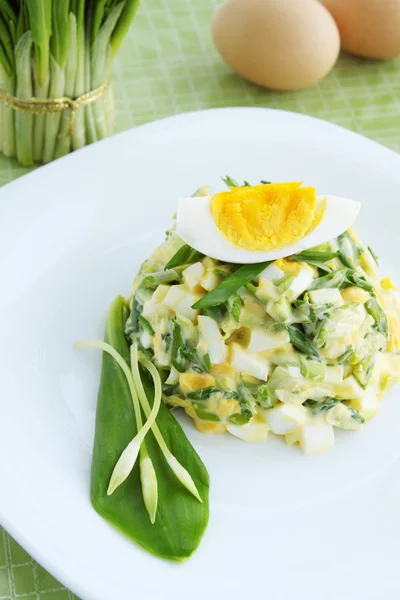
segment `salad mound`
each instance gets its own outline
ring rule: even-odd
[[[135,281],[125,333],[152,362],[161,376],[163,400],[169,407],[182,407],[192,419],[199,430],[206,433],[229,433],[246,441],[264,441],[269,431],[283,437],[288,444],[298,444],[306,454],[315,454],[331,448],[334,441],[334,427],[357,430],[377,413],[383,393],[400,379],[400,305],[395,286],[389,277],[380,280],[377,257],[359,238],[352,228],[325,244],[270,262],[241,265],[213,259],[187,246],[173,228],[167,232],[166,239],[143,264]]]

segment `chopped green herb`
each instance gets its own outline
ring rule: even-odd
[[[277,321],[281,323],[286,323],[291,320],[292,316],[292,312],[290,303],[287,297],[282,294],[277,301],[268,303],[267,308],[268,313]]]
[[[352,418],[359,422],[363,424],[365,423],[365,419],[360,413],[358,410],[352,407],[348,407],[349,412],[350,410],[351,416]]]
[[[170,283],[176,281],[180,279],[180,277],[176,271],[173,269],[166,270],[146,275],[140,282],[140,286],[146,289],[155,289],[158,285]]]
[[[274,399],[267,383],[258,386],[256,393],[256,401],[263,410],[269,409],[273,407],[275,403]]]
[[[161,334],[162,341],[163,340],[165,343],[167,351],[168,350],[170,349],[172,341],[172,334],[169,332]]]
[[[249,282],[245,284],[244,287],[248,292],[259,300],[257,297],[256,293],[257,291],[257,286],[250,282]]]
[[[142,329],[151,335],[154,336],[155,333],[153,328],[149,321],[146,319],[141,315],[140,314],[138,318],[139,322],[139,323]]]
[[[377,265],[379,265],[379,258],[375,253],[371,247],[372,246],[368,246],[368,249],[370,253]]]
[[[244,420],[244,422],[248,422],[253,416],[253,410],[252,406],[253,402],[253,398],[251,393],[244,383],[240,383],[238,387],[238,395],[239,403],[241,410],[241,414]]]
[[[234,320],[238,323],[239,323],[240,315],[242,304],[242,302],[239,296],[236,293],[231,296],[227,299],[226,305],[229,313]]]
[[[338,257],[344,266],[350,268],[350,269],[354,269],[354,263],[341,251],[338,252]]]
[[[129,337],[133,333],[137,333],[139,329],[139,316],[140,312],[138,302],[134,296],[131,301],[131,307],[130,313],[125,325],[125,335]]]
[[[310,292],[312,290],[323,288],[340,288],[346,280],[347,271],[346,269],[343,269],[333,272],[332,272],[313,281],[313,282],[309,288]]]
[[[287,330],[289,334],[291,344],[306,355],[312,356],[319,359],[319,354],[317,349],[315,345],[308,339],[298,326],[294,325],[287,325]]]
[[[207,372],[211,372],[212,367],[210,357],[208,353],[206,353],[203,358],[203,359],[206,369]]]
[[[232,415],[228,418],[229,422],[235,425],[240,425],[240,426],[244,425],[249,422],[249,421],[251,417],[248,417],[248,416],[241,413],[236,413]]]
[[[206,421],[216,422],[220,422],[220,418],[216,414],[209,411],[205,408],[202,406],[193,403],[193,407],[198,417],[199,418]]]
[[[375,363],[376,354],[372,354],[355,365],[352,372],[353,375],[363,389],[365,389],[371,377]]]
[[[324,414],[330,409],[337,405],[341,402],[338,398],[328,397],[325,399],[320,401],[308,400],[303,404],[311,408],[311,412],[315,415]]]
[[[339,364],[344,364],[350,362],[350,361],[354,355],[354,351],[352,347],[350,346],[344,353],[337,358],[338,365]]]
[[[184,343],[183,339],[182,332],[180,325],[174,320],[172,323],[172,333],[171,356],[171,362],[178,372],[183,372],[186,370],[186,359],[183,353]]]
[[[332,269],[325,264],[325,263],[315,260],[307,258],[297,259],[299,258],[290,257],[294,260],[298,260],[302,262],[304,262],[315,267],[321,271],[327,273],[331,273]]]
[[[374,288],[372,284],[367,281],[364,277],[360,275],[353,269],[348,269],[346,275],[346,282],[350,285],[359,287],[366,290],[366,291],[373,292]]]
[[[317,331],[314,338],[314,343],[317,348],[321,348],[325,345],[327,338],[326,319],[330,317],[326,317],[318,326]]]
[[[184,346],[182,350],[184,356],[191,362],[191,366],[192,370],[199,373],[206,372],[211,372],[211,366],[210,361],[208,353],[202,358],[196,349],[192,348],[188,346]]]
[[[302,356],[300,356],[300,366],[301,374],[307,379],[314,381],[320,382],[324,381],[326,371],[323,363],[313,360],[309,360]]]
[[[172,384],[174,385],[166,384],[164,382],[163,386],[162,391],[163,389],[163,394],[168,397],[174,395],[179,394],[180,392],[180,388],[179,384]]]
[[[307,259],[312,260],[323,263],[334,258],[338,257],[338,252],[330,251],[320,251],[306,250],[289,257],[290,259],[298,261],[306,261]]]
[[[165,271],[188,264],[192,264],[201,260],[205,255],[186,244],[184,244],[174,255],[166,265],[164,269]]]
[[[368,313],[372,316],[375,321],[376,325],[376,329],[381,333],[386,336],[388,332],[387,318],[383,310],[376,299],[377,298],[370,298],[364,305]]]
[[[354,269],[360,253],[358,247],[352,239],[348,232],[346,231],[338,237],[339,248],[338,255],[339,258],[343,264],[345,266],[351,269]]]
[[[293,282],[294,280],[294,276],[292,275],[286,275],[281,278],[273,281],[274,285],[276,286],[279,293],[283,293],[287,291]]]
[[[240,186],[236,180],[227,175],[228,176],[222,177],[223,182],[229,187],[240,187]]]
[[[215,289],[208,293],[193,305],[192,309],[202,309],[220,305],[226,302],[230,296],[236,292],[240,288],[260,274],[272,261],[268,261],[262,263],[242,265],[221,283]]]
[[[154,358],[154,354],[153,350],[149,348],[145,348],[142,346],[140,346],[140,349],[141,353],[151,360]]]
[[[226,277],[232,273],[233,267],[229,265],[224,265],[223,264],[216,266],[213,270],[214,274],[218,275],[217,276],[225,278]]]
[[[237,392],[235,391],[227,391],[223,390],[224,396],[227,399],[234,399],[238,400],[239,398],[239,396]]]
[[[221,322],[224,317],[222,310],[220,306],[212,306],[202,310],[203,315],[211,318],[217,322]]]
[[[208,186],[202,186],[196,190],[192,195],[192,197],[199,197],[212,196],[212,189]]]
[[[199,401],[202,400],[206,400],[214,393],[222,391],[218,388],[214,386],[208,386],[210,387],[202,388],[188,392],[185,394],[188,399],[193,400]]]

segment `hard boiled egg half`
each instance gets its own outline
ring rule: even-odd
[[[315,188],[303,186],[296,182],[290,182],[241,187],[232,187],[230,191],[218,193],[213,196],[182,198],[178,201],[176,232],[187,244],[206,255],[221,261],[241,264],[263,262],[289,256],[329,241],[341,234],[353,224],[360,210],[360,203],[343,198],[329,195],[317,197]]]

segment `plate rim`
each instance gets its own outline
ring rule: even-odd
[[[173,127],[175,123],[183,122],[189,119],[188,128],[191,119],[214,114],[227,114],[232,115],[237,112],[239,119],[249,113],[257,113],[261,115],[278,115],[282,117],[302,121],[310,121],[315,126],[323,127],[334,132],[340,132],[347,137],[351,137],[367,144],[381,153],[386,150],[387,157],[393,157],[400,165],[400,155],[392,149],[374,140],[340,125],[312,116],[301,113],[266,107],[223,107],[184,112],[159,119],[120,132],[104,140],[92,144],[72,153],[34,170],[2,186],[0,193],[0,215],[9,201],[8,192],[17,188],[21,185],[25,186],[28,178],[42,177],[56,168],[56,166],[75,159],[79,156],[83,157],[83,153],[91,154],[100,144],[103,148],[109,145],[118,144],[118,139],[123,136],[132,136],[132,145],[137,137],[148,131],[154,130],[155,133],[169,124]],[[98,596],[93,594],[82,581],[74,578],[67,568],[52,559],[50,555],[46,555],[35,542],[22,531],[15,519],[9,517],[4,512],[0,493],[0,523],[8,534],[12,537],[44,568],[48,571],[73,593],[86,600],[97,600]],[[3,476],[1,464],[0,465],[0,477]]]

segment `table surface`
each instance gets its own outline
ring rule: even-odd
[[[366,61],[347,55],[341,56],[335,69],[319,84],[299,92],[279,93],[261,89],[246,82],[234,74],[221,60],[213,47],[210,35],[210,25],[213,12],[220,2],[216,0],[143,0],[134,24],[116,60],[113,82],[117,112],[117,129],[122,130],[174,114],[201,109],[228,106],[256,106],[276,108],[308,114],[339,124],[378,141],[396,150],[400,150],[400,59],[384,62]],[[40,566],[0,527],[0,600],[72,600],[76,597],[67,590]],[[0,186],[30,171],[15,161],[0,155]]]

